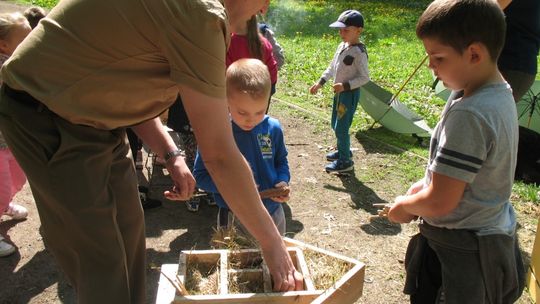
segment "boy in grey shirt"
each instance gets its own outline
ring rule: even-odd
[[[505,24],[503,13],[494,0],[435,0],[420,17],[417,27],[417,35],[422,41],[430,60],[429,66],[446,86],[456,91],[462,91],[462,97],[449,100],[435,129],[431,140],[429,161],[424,179],[414,184],[405,195],[397,197],[389,212],[389,220],[400,223],[406,223],[421,216],[420,235],[414,238],[409,245],[406,262],[407,274],[406,293],[411,294],[411,303],[433,303],[444,295],[445,303],[511,303],[519,297],[522,289],[522,264],[516,237],[516,217],[509,200],[511,193],[516,162],[518,139],[517,115],[511,90],[498,71],[496,63],[504,42]],[[440,265],[427,270],[421,270],[427,265]],[[433,282],[441,282],[439,286],[433,286]],[[426,263],[426,256],[433,257]],[[418,237],[426,239],[419,242]]]

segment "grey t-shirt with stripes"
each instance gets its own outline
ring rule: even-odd
[[[430,225],[452,229],[467,229],[476,231],[478,235],[499,234],[513,235],[516,223],[515,214],[509,200],[511,194],[517,155],[518,139],[518,125],[516,108],[509,85],[505,83],[487,84],[480,88],[471,96],[449,100],[433,133],[430,145],[430,155],[425,177],[425,186],[430,184],[433,172],[460,180],[467,183],[463,196],[457,207],[448,215],[435,218],[424,218]]]

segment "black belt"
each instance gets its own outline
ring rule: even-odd
[[[6,95],[15,100],[24,104],[31,106],[42,107],[44,106],[40,101],[36,99],[26,92],[20,90],[16,90],[10,87],[4,83],[3,86],[4,91]]]

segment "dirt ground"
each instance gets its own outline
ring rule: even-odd
[[[284,127],[292,176],[292,199],[286,206],[287,236],[357,259],[367,265],[363,296],[357,303],[407,303],[408,299],[401,292],[404,281],[403,259],[408,239],[417,232],[414,224],[402,225],[392,224],[382,219],[369,222],[369,216],[376,213],[373,203],[391,202],[396,195],[405,191],[408,185],[399,182],[399,173],[370,178],[366,168],[385,170],[392,167],[392,163],[387,160],[397,156],[408,158],[413,165],[422,165],[424,161],[413,157],[403,156],[379,143],[359,135],[353,141],[356,176],[342,177],[326,174],[323,169],[326,150],[334,141],[328,129],[317,130],[306,113],[292,109],[279,102],[272,105],[271,113],[280,119]],[[7,236],[18,248],[18,252],[10,257],[0,259],[0,272],[3,278],[0,293],[0,303],[75,303],[75,295],[56,266],[52,257],[44,247],[39,231],[40,222],[29,189],[27,185],[15,198],[30,210],[29,219],[19,222],[5,219],[0,224],[0,233]],[[145,212],[147,244],[147,303],[154,303],[156,295],[160,264],[178,263],[179,251],[189,249],[208,249],[216,214],[216,208],[203,203],[198,213],[189,213],[183,203],[166,201],[160,194],[170,185],[167,177],[159,167],[155,167],[151,185],[151,196],[163,199],[163,207]],[[524,259],[528,262],[536,228],[525,216],[519,230]],[[519,303],[532,303],[527,296],[523,296]]]

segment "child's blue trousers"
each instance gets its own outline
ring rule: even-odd
[[[345,91],[335,94],[333,104],[331,123],[332,128],[335,132],[337,140],[337,146],[340,160],[350,160],[350,140],[349,131],[358,103],[360,96],[360,89],[359,88],[349,91]]]

